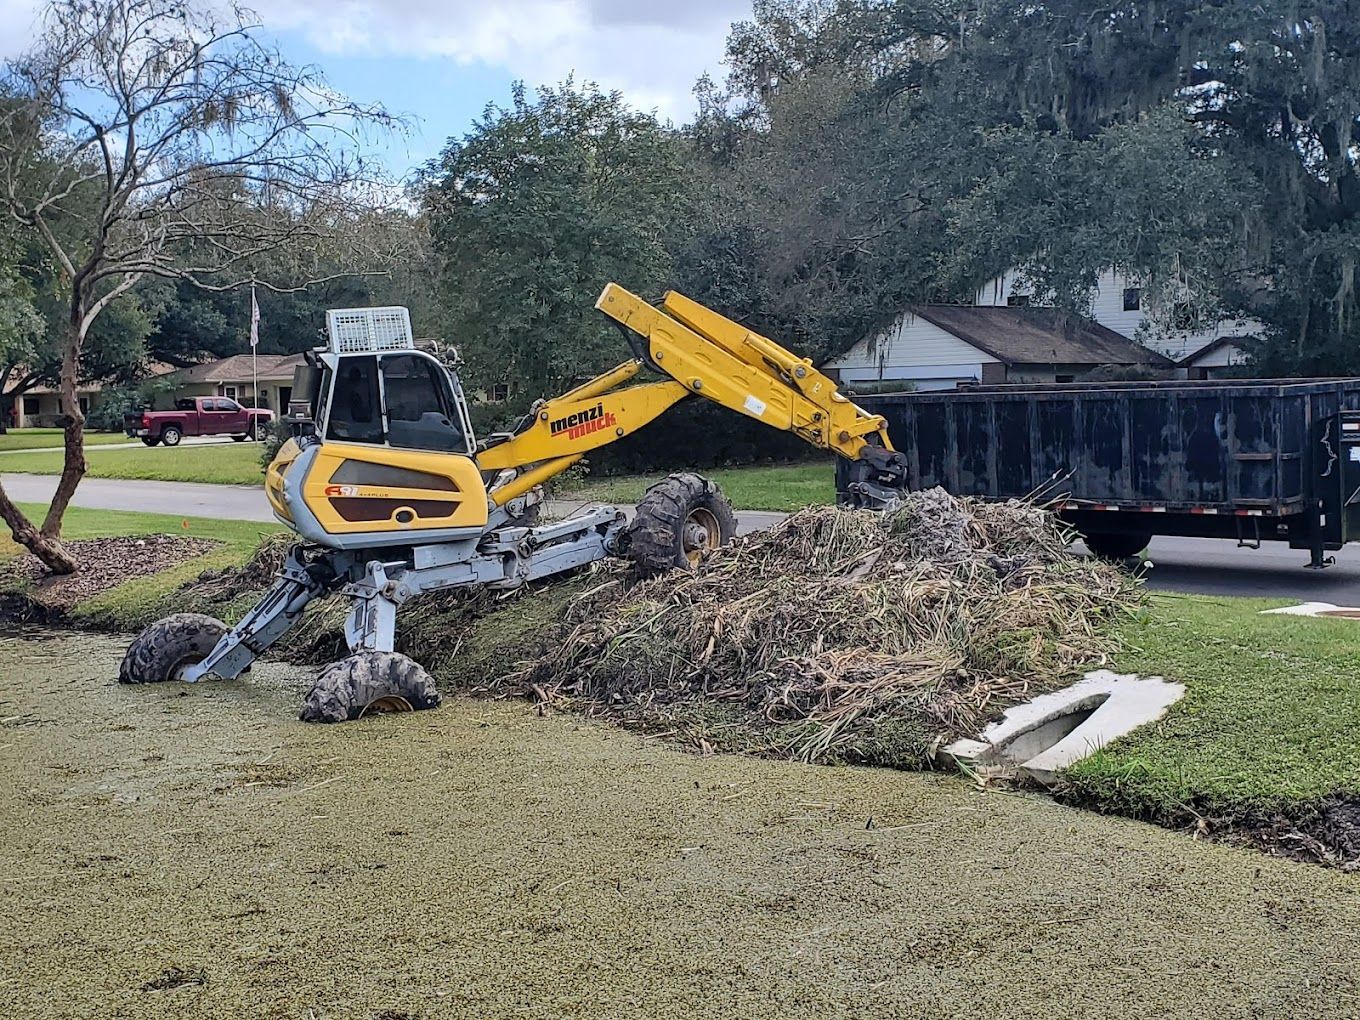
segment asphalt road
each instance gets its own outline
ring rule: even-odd
[[[1155,589],[1207,594],[1293,598],[1360,607],[1360,550],[1351,547],[1336,554],[1336,564],[1322,571],[1306,570],[1307,553],[1267,542],[1258,550],[1240,549],[1228,540],[1157,537],[1150,546],[1148,584]],[[261,488],[255,487],[85,478],[77,492],[73,504],[89,508],[156,512],[179,515],[267,522],[274,521]],[[47,502],[55,486],[56,477],[4,474],[0,478],[11,497],[21,502]],[[738,515],[741,533],[769,526],[784,515],[745,510]],[[588,504],[558,501],[548,507],[553,516],[562,516]]]

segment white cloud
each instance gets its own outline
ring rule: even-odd
[[[296,32],[326,53],[449,59],[501,68],[533,85],[557,82],[571,74],[607,89],[621,89],[633,104],[682,121],[693,111],[692,86],[704,70],[720,76],[724,42],[731,22],[750,16],[750,0],[350,0],[253,0],[258,15],[268,30]],[[31,41],[38,4],[35,0],[0,0],[0,57],[16,56]]]
[[[664,115],[683,120],[693,109],[691,89],[702,72],[720,73],[724,42],[731,21],[750,16],[748,0],[501,0],[275,0],[262,16],[269,27],[297,31],[325,52],[445,58],[500,67],[534,85],[559,81],[571,73],[609,89],[621,89],[636,106],[655,107]]]

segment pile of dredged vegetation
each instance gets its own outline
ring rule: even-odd
[[[961,500],[936,489],[908,494],[902,506],[888,514],[834,507],[812,507],[710,554],[700,566],[639,582],[623,563],[603,564],[587,572],[511,592],[459,591],[421,597],[402,607],[397,648],[423,664],[446,692],[461,690],[488,696],[521,695],[661,734],[698,748],[743,750],[822,762],[854,762],[916,767],[926,764],[942,741],[976,731],[1005,707],[1071,681],[1083,670],[1101,664],[1115,644],[1114,624],[1144,604],[1140,582],[1121,569],[1070,552],[1068,532],[1054,515],[1028,502],[989,503]],[[291,536],[271,536],[243,568],[205,576],[184,591],[190,604],[234,621],[277,571]],[[344,657],[345,599],[330,598],[314,604],[274,653],[317,664]]]
[[[624,575],[595,587],[571,604],[560,640],[507,680],[538,697],[649,729],[671,732],[703,747],[737,747],[816,761],[924,764],[942,739],[973,731],[1007,705],[1063,684],[1113,650],[1112,623],[1143,605],[1142,587],[1129,573],[1069,551],[1069,536],[1055,516],[1027,502],[985,503],[956,499],[938,488],[912,494],[889,514],[832,507],[809,508],[710,555],[696,571],[678,571],[632,585]]]

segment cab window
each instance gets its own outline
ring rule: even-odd
[[[344,357],[334,374],[331,403],[327,428],[327,438],[337,441],[383,443],[376,358],[372,356]]]
[[[436,364],[426,357],[413,354],[383,355],[381,362],[383,390],[386,405],[389,444],[396,447],[444,452],[467,452],[467,441],[445,376]]]

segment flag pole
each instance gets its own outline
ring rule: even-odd
[[[258,410],[258,400],[259,394],[257,354],[259,313],[254,282],[252,280],[251,299],[251,328],[250,339],[252,358],[252,408]]]

